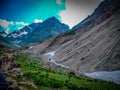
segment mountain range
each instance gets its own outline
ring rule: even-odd
[[[65,24],[62,23],[54,17],[50,17],[52,18],[49,18],[43,22],[41,23],[42,22],[38,23],[33,23],[29,25],[28,25],[23,28],[19,30],[17,30],[7,35],[5,35],[7,36],[3,38],[8,41],[21,47],[22,46],[24,46],[30,44],[39,43],[47,39],[51,38],[60,34],[68,30],[69,30],[69,26]],[[1,35],[3,35],[2,32]]]
[[[0,45],[10,48],[16,49],[14,48],[21,48],[19,46],[14,43],[13,43],[10,41],[6,39],[7,35],[8,34],[3,31],[1,31],[0,34]]]

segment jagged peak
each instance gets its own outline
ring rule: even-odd
[[[55,16],[54,16],[53,16],[47,19],[58,20]]]
[[[54,17],[51,17],[45,20],[43,23],[50,22],[54,22],[61,23],[57,18],[53,16]]]

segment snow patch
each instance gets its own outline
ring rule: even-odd
[[[25,26],[28,27],[31,31],[32,33],[33,29],[28,25],[29,26]]]
[[[90,73],[84,73],[84,75],[92,78],[99,79],[107,81],[112,82],[119,84],[120,84],[120,70],[116,70],[118,71],[112,71],[110,72],[106,71],[102,71]]]
[[[14,38],[19,37],[23,35],[25,35],[29,33],[25,31],[24,31],[19,34],[14,33],[16,34],[12,34],[12,35]]]
[[[31,49],[35,46],[30,46],[29,49]]]
[[[55,52],[55,51],[47,53],[44,55],[53,56],[54,56]]]
[[[19,41],[17,40],[13,41],[16,43],[20,43],[21,41],[20,39]]]

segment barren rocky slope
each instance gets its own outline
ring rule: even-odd
[[[105,70],[109,71],[114,70],[119,70],[120,68],[120,23],[120,1],[114,0],[106,0],[101,3],[92,15],[88,17],[83,21],[77,25],[70,31],[68,31],[68,32],[51,39],[48,40],[40,44],[35,45],[33,46],[29,46],[28,49],[22,49],[26,52],[31,53],[32,56],[37,58],[40,59],[42,55],[46,54],[44,53],[55,51],[54,60],[56,60],[57,63],[61,63],[65,65],[71,67],[69,68],[73,70],[76,72],[80,73],[97,71],[101,71]]]
[[[64,44],[56,50],[55,56],[56,60],[62,63],[71,67],[71,69],[72,69],[80,73],[85,72],[90,72],[100,70],[113,70],[120,69],[120,25],[119,27],[120,19],[120,14],[118,11],[118,13],[114,15],[110,18],[104,22],[96,26],[89,31],[86,32],[81,35],[80,37],[73,40],[69,43]]]

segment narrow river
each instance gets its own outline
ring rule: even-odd
[[[44,54],[48,59],[48,61],[58,66],[69,69],[69,67],[65,65],[59,63],[58,64],[54,58],[55,51],[51,52],[49,52],[45,54]]]

